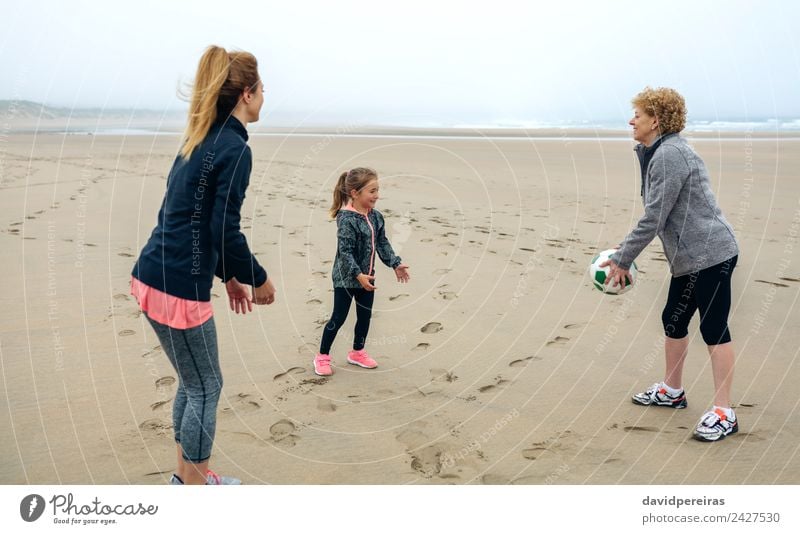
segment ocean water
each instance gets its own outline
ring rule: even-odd
[[[627,123],[576,121],[558,121],[554,122],[505,120],[491,122],[437,123],[429,122],[421,123],[389,124],[349,123],[346,128],[327,125],[314,128],[318,133],[309,133],[302,130],[314,126],[306,124],[296,125],[267,123],[262,122],[250,127],[251,135],[260,136],[316,136],[353,137],[408,137],[432,139],[439,138],[473,138],[477,136],[493,139],[515,138],[513,130],[520,130],[519,138],[528,139],[525,131],[540,141],[550,138],[534,134],[536,130],[560,130],[562,134],[551,139],[595,139],[600,136],[611,139],[629,139],[630,128]],[[760,120],[704,120],[690,121],[684,131],[692,138],[714,138],[715,134],[734,132],[740,133],[779,134],[783,140],[800,138],[800,119],[779,120],[775,119]],[[170,125],[148,127],[140,125],[131,128],[100,126],[96,127],[76,126],[13,130],[8,133],[23,133],[114,136],[174,136],[182,134],[182,127]],[[359,128],[390,130],[394,127],[403,128],[402,133],[385,134],[359,133]],[[271,127],[281,128],[286,131],[266,131]],[[596,131],[598,136],[587,135],[587,131]],[[570,135],[571,131],[583,130],[579,134]],[[436,129],[449,130],[438,135]],[[499,133],[496,137],[491,134],[494,129]],[[299,131],[291,132],[292,127],[297,127]],[[739,139],[728,137],[719,139]],[[422,130],[415,134],[414,129]]]

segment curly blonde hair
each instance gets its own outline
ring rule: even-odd
[[[658,119],[660,129],[662,134],[677,133],[685,129],[687,112],[684,98],[674,89],[661,87],[654,89],[648,86],[631,100],[634,107],[638,107],[645,113]]]

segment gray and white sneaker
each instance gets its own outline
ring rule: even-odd
[[[682,409],[687,407],[687,402],[685,392],[682,388],[677,395],[670,395],[664,386],[663,382],[654,384],[644,392],[638,393],[632,396],[632,403],[640,405],[649,406],[649,405],[670,407],[677,409]]]
[[[719,441],[729,435],[738,432],[738,422],[734,413],[732,418],[728,418],[723,410],[716,409],[708,412],[702,416],[694,432],[693,437],[700,441],[708,442]]]
[[[206,485],[241,485],[241,480],[236,478],[218,475],[209,469],[207,473]],[[173,474],[169,482],[170,485],[184,485],[184,482],[175,474]]]

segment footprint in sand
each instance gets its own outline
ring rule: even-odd
[[[478,389],[479,393],[484,393],[496,390],[504,387],[512,381],[504,379],[499,376],[495,378],[495,383],[479,387]]]
[[[155,411],[160,408],[168,404],[173,400],[171,398],[170,400],[158,401],[150,405],[151,410]]]
[[[562,327],[565,329],[576,329],[581,328],[586,325],[584,324],[586,323],[570,323],[572,324],[567,324]]]
[[[224,407],[220,412],[221,415],[231,415],[235,414],[239,416],[259,410],[261,407],[260,403],[252,399],[250,394],[242,393],[238,393],[237,395],[228,398],[229,406]]]
[[[118,256],[127,257],[134,257],[134,255],[130,253],[125,252],[122,252],[118,253]]]
[[[419,343],[411,350],[416,351],[421,351],[428,350],[431,344],[427,343]]]
[[[445,292],[441,291],[439,293],[440,297],[444,300],[453,300],[457,298],[458,296],[455,292],[443,291]]]
[[[326,399],[319,397],[317,401],[317,409],[321,411],[331,413],[337,410],[337,406],[333,402],[328,399]]]
[[[451,383],[457,380],[458,376],[451,371],[441,368],[434,368],[429,370],[431,375],[431,379],[435,381],[446,382]]]
[[[783,277],[779,277],[780,280],[792,282],[800,282],[800,278]]]
[[[134,335],[136,332],[133,330],[127,329],[125,329],[118,332],[118,335],[122,337],[127,336]]]
[[[175,378],[171,376],[165,376],[167,377],[162,377],[156,380],[155,383],[156,388],[159,389],[171,386],[176,382]]]
[[[159,419],[148,419],[139,424],[139,429],[148,434],[156,436],[164,436],[170,433],[170,431],[173,427],[169,422]]]
[[[539,447],[528,448],[523,450],[521,454],[522,454],[523,458],[530,460],[535,460],[544,452],[548,450],[547,447],[543,447],[539,446]]]
[[[115,294],[113,298],[116,300],[130,300],[130,296],[127,294],[122,293],[120,294]]]
[[[305,344],[298,346],[297,350],[298,354],[307,354],[313,357],[316,353],[318,346],[310,343],[305,343]]]
[[[429,322],[421,328],[421,332],[429,334],[437,333],[443,329],[442,324],[437,322]]]
[[[291,367],[284,372],[277,374],[273,378],[273,380],[279,380],[290,376],[288,375],[305,373],[307,371],[303,368],[299,367]]]
[[[326,377],[320,377],[318,378],[311,378],[303,379],[300,383],[300,385],[323,385],[327,383],[329,379]]]
[[[397,295],[391,296],[390,295],[389,300],[392,301],[404,298],[405,297],[409,297],[410,295],[408,294],[402,293]]]
[[[295,445],[299,437],[293,434],[297,427],[290,421],[286,419],[282,419],[270,426],[269,430],[272,441],[291,447]]]
[[[322,301],[318,299],[311,299],[307,301],[306,300],[306,304],[317,305],[322,304]]]
[[[448,273],[453,269],[445,268],[441,268],[434,271],[433,270],[433,274],[438,275],[443,275]]]
[[[556,345],[562,345],[566,343],[571,338],[561,336],[557,336],[552,340],[548,341],[545,346]]]
[[[520,359],[514,360],[509,363],[509,367],[524,367],[528,365],[532,361],[538,361],[543,358],[535,356],[530,356]]]

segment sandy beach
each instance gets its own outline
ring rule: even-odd
[[[213,460],[214,469],[256,484],[800,484],[798,383],[800,268],[800,142],[749,134],[693,142],[709,168],[720,205],[736,231],[741,246],[730,324],[738,355],[733,396],[742,431],[716,445],[691,440],[691,430],[711,403],[713,390],[709,359],[694,318],[685,377],[689,408],[675,411],[634,406],[629,396],[663,377],[661,316],[670,274],[657,239],[637,260],[641,275],[635,289],[617,298],[593,290],[585,272],[592,255],[619,242],[642,214],[639,172],[632,141],[591,131],[583,141],[558,132],[550,139],[383,136],[252,135],[254,166],[243,215],[243,229],[252,248],[278,287],[277,303],[241,317],[232,313],[218,280],[213,297],[224,380]],[[153,227],[179,140],[176,136],[61,135],[28,133],[3,135],[0,209],[2,394],[0,398],[0,484],[165,484],[175,465],[171,412],[176,377],[129,291],[131,267]],[[375,311],[367,347],[381,365],[373,372],[347,365],[345,358],[354,319],[352,311],[332,350],[336,373],[330,379],[314,376],[311,361],[332,306],[331,264],[335,254],[335,224],[326,217],[334,180],[343,170],[360,165],[372,166],[381,174],[381,209],[395,250],[411,268],[412,282],[401,286],[387,267],[378,265]]]

